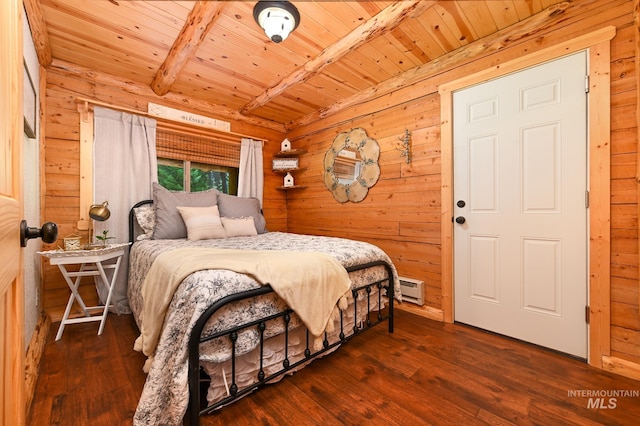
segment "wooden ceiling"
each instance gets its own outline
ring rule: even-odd
[[[253,19],[253,1],[23,0],[40,62],[45,66],[61,61],[108,73],[125,80],[150,86],[157,95],[164,95],[170,92],[219,106],[223,117],[231,112],[237,116],[277,122],[291,128],[364,99],[376,96],[380,87],[392,88],[394,84],[401,84],[404,76],[461,48],[533,16],[550,7],[562,7],[557,0],[368,1],[292,1],[302,15],[300,25],[284,42],[277,44],[269,40]]]

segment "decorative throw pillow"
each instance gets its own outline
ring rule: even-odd
[[[250,217],[242,218],[233,218],[221,217],[222,224],[226,233],[226,237],[243,236],[253,236],[258,234],[255,225],[254,218]]]
[[[260,202],[257,198],[246,198],[234,196],[218,192],[218,204],[221,217],[234,218],[243,218],[252,217],[254,221],[256,231],[260,234],[268,232],[266,228],[266,221],[261,211]]]
[[[186,207],[178,206],[177,209],[182,217],[187,229],[187,238],[192,241],[207,239],[224,238],[226,234],[219,215],[218,206],[202,207]]]
[[[157,183],[153,183],[153,199],[156,211],[156,224],[153,233],[153,239],[174,239],[187,238],[187,230],[184,222],[180,214],[177,209],[177,206],[193,207],[204,207],[217,205],[217,197],[218,191],[214,189],[200,192],[174,192],[168,190]]]
[[[144,232],[138,236],[137,240],[151,239],[156,221],[156,216],[154,207],[150,205],[145,205],[134,209],[134,213],[137,221],[140,227]]]

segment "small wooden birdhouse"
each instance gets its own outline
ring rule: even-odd
[[[291,142],[287,139],[289,138],[285,138],[281,143],[281,151],[287,151],[291,150]]]
[[[287,174],[284,177],[283,187],[290,187],[294,186],[294,180],[293,176],[289,173],[285,173]]]

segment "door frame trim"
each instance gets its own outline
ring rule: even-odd
[[[610,119],[610,42],[616,34],[615,26],[609,26],[573,39],[444,84],[439,87],[441,114],[441,190],[442,306],[445,322],[453,322],[454,314],[453,285],[453,228],[451,220],[453,216],[453,92],[492,79],[584,50],[588,50],[589,87],[588,100],[588,165],[590,198],[589,221],[589,257],[588,262],[590,319],[588,341],[588,363],[603,369],[603,356],[610,356]]]

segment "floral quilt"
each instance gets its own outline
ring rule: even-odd
[[[227,295],[259,287],[259,283],[249,276],[226,270],[206,270],[193,273],[179,285],[169,306],[160,338],[134,418],[134,425],[148,425],[153,424],[180,425],[188,404],[188,386],[187,379],[189,334],[194,324],[208,306]],[[329,254],[346,267],[382,260],[392,264],[388,256],[380,249],[372,244],[339,238],[270,232],[254,236],[194,241],[182,240],[144,240],[136,242],[131,248],[130,259],[128,296],[130,305],[138,324],[143,305],[140,291],[145,275],[158,255],[166,251],[182,247],[209,247],[235,249],[316,251]],[[234,306],[221,309],[206,326],[209,331],[223,330],[251,319],[261,318],[281,311],[286,308],[284,302],[272,293],[261,298],[260,303],[253,301],[238,302]],[[226,340],[213,340],[201,349],[201,361],[222,362],[230,358],[231,350]],[[381,266],[351,273],[350,277],[354,288],[382,278],[385,273]],[[257,332],[248,331],[241,334],[236,344],[236,355],[251,351],[258,342]],[[395,295],[400,295],[397,274],[394,270]],[[283,331],[275,326],[267,331],[267,337]],[[293,316],[293,327],[300,322]]]

